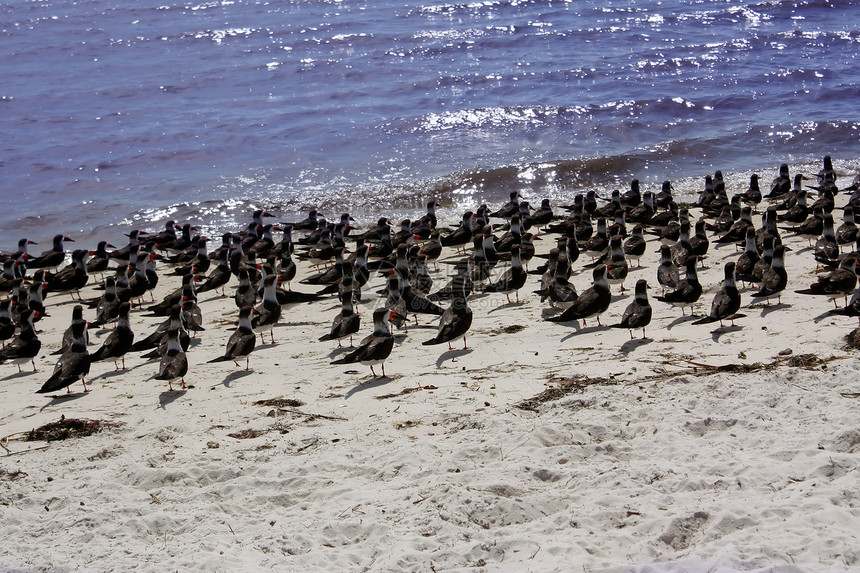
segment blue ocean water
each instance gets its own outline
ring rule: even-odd
[[[611,189],[635,177],[655,187],[668,178],[692,195],[704,175],[718,168],[745,178],[755,169],[767,182],[782,161],[817,171],[823,154],[833,154],[838,170],[860,170],[860,1],[641,0],[637,1],[480,0],[468,2],[245,0],[199,2],[92,0],[7,0],[0,3],[0,186],[0,249],[12,249],[21,236],[43,241],[60,230],[81,238],[118,239],[132,227],[160,229],[166,218],[195,222],[204,230],[241,227],[255,206],[269,208],[286,221],[317,205],[328,212],[350,211],[358,217],[413,210],[435,197],[443,204],[442,215],[456,221],[463,207],[503,201],[514,188],[528,197],[564,199],[585,188]]]

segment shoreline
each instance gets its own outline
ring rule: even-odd
[[[857,326],[854,318],[830,315],[828,299],[794,293],[816,281],[815,264],[803,238],[784,236],[789,282],[779,305],[749,307],[751,288],[741,289],[743,317],[734,326],[694,325],[675,308],[655,300],[659,240],[650,237],[641,267],[631,267],[623,297],[613,284],[611,306],[601,318],[603,325],[618,323],[637,278],[647,278],[654,315],[645,339],[631,339],[628,330],[545,321],[546,307],[535,294],[539,277],[530,276],[517,304],[496,293],[473,295],[469,350],[421,346],[436,334],[436,316],[423,315],[407,334],[398,329],[384,379],[372,378],[368,366],[329,364],[344,353],[332,342],[318,342],[341,307],[336,298],[285,307],[272,344],[256,344],[247,373],[230,363],[206,363],[223,352],[238,314],[232,296],[199,295],[205,329],[189,349],[188,391],[167,392],[167,384],[152,380],[159,363],[127,354],[128,371],[116,372],[110,360],[93,364],[88,382],[93,392],[54,399],[33,393],[49,377],[73,304],[64,294],[48,296],[49,315],[37,324],[43,344],[35,373],[4,364],[0,437],[16,435],[64,416],[120,423],[91,437],[48,443],[8,440],[0,468],[8,558],[0,558],[0,569],[21,570],[261,570],[556,570],[665,571],[720,568],[793,571],[860,570],[856,482],[860,436],[856,415],[858,356],[844,347],[843,337]],[[711,245],[699,276],[704,289],[696,315],[707,314],[726,262],[739,256],[733,245]],[[371,273],[356,341],[372,331],[371,314],[383,279]],[[145,304],[130,317],[137,340],[147,335],[162,318],[144,318]],[[582,254],[571,279],[580,294],[592,283]],[[520,403],[567,384],[567,391],[528,410]],[[155,301],[180,284],[163,266]],[[781,365],[744,372],[718,370],[727,365],[769,364],[782,360]],[[802,354],[821,359],[810,368],[785,364]],[[90,353],[103,343],[109,330],[90,332]],[[294,290],[318,290],[297,283],[314,269],[301,262]],[[254,404],[275,397],[293,400],[288,406]],[[556,243],[547,235],[537,248],[543,254]],[[92,277],[83,298],[96,296]],[[447,282],[440,269],[433,291]],[[733,181],[728,195],[743,190]]]

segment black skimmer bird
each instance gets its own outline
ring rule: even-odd
[[[511,265],[498,279],[495,283],[488,284],[484,287],[483,292],[496,292],[505,294],[509,303],[511,303],[509,296],[510,292],[515,292],[516,302],[519,302],[518,292],[525,284],[528,275],[522,265],[520,257],[520,248],[519,243],[511,246],[510,250],[511,254]]]
[[[509,202],[504,204],[496,211],[488,214],[491,217],[508,219],[519,213],[519,205],[520,195],[518,191],[510,192],[510,198]]]
[[[240,366],[238,359],[246,357],[246,366],[245,370],[249,370],[249,356],[254,350],[256,343],[256,334],[252,328],[251,319],[253,308],[248,307],[239,310],[239,322],[238,326],[229,339],[226,346],[225,354],[207,362],[213,363],[233,360],[237,367]]]
[[[342,305],[341,311],[334,319],[329,333],[319,338],[319,341],[337,340],[338,344],[338,349],[342,347],[341,340],[349,335],[351,348],[353,345],[353,335],[359,331],[360,325],[360,315],[355,312],[353,302],[353,292],[341,292],[340,297]]]
[[[17,327],[16,326],[13,319],[11,309],[12,301],[9,299],[0,300],[0,341],[5,349],[6,341],[13,338]]]
[[[844,207],[843,214],[843,223],[836,230],[836,240],[839,245],[850,244],[855,242],[858,236],[858,228],[855,223],[854,208],[849,204]]]
[[[756,243],[755,232],[754,228],[750,227],[746,231],[746,241],[744,250],[738,258],[736,262],[736,276],[739,281],[753,283],[758,282],[755,275],[755,266],[761,258]],[[773,238],[768,236],[767,241],[772,250]]]
[[[73,300],[76,292],[80,301],[80,291],[87,283],[89,279],[89,272],[87,266],[88,259],[92,252],[84,249],[79,249],[72,252],[72,263],[49,278],[48,291],[54,293],[68,293]]]
[[[447,342],[449,346],[449,350],[453,349],[450,342],[462,336],[464,344],[464,349],[468,349],[465,336],[472,324],[473,314],[468,305],[467,278],[459,275],[452,280],[452,296],[451,303],[445,310],[440,318],[437,334],[434,338],[423,342],[425,346],[439,344]]]
[[[818,277],[818,281],[806,289],[795,291],[800,294],[813,295],[823,295],[832,299],[834,303],[834,307],[838,307],[836,300],[839,296],[845,296],[847,305],[847,294],[851,292],[855,287],[857,283],[856,266],[857,268],[857,259],[846,256],[843,259],[839,267],[827,275]]]
[[[644,227],[640,224],[636,224],[632,230],[631,235],[623,242],[623,251],[626,258],[636,261],[636,266],[639,267],[641,258],[645,253],[647,245],[644,235]]]
[[[222,296],[226,296],[225,287],[229,282],[232,275],[228,261],[229,251],[221,251],[216,268],[212,270],[202,283],[196,289],[199,294],[213,289],[217,293],[218,289],[222,289]]]
[[[554,219],[554,213],[549,199],[544,198],[541,203],[540,207],[531,212],[529,216],[529,221],[535,228],[539,229],[542,227],[546,230],[546,226]]]
[[[839,246],[834,229],[834,221],[831,213],[824,214],[823,229],[821,235],[815,243],[813,255],[816,261],[827,264],[838,259],[840,254]]]
[[[372,374],[376,377],[374,366],[381,365],[382,371],[382,377],[385,377],[384,363],[390,356],[394,343],[394,338],[390,331],[388,320],[391,311],[385,308],[377,308],[373,314],[374,329],[373,333],[364,338],[356,349],[340,359],[331,362],[331,364],[349,364],[358,362],[371,368]]]
[[[757,208],[758,204],[760,204],[763,198],[759,185],[759,174],[752,174],[750,177],[750,181],[748,189],[741,194],[741,198],[744,203],[751,205],[753,209]]]
[[[74,324],[81,321],[86,322],[83,317],[83,307],[80,305],[75,305],[72,310],[72,318],[69,327],[64,332],[62,339],[61,347],[52,353],[52,355],[60,355],[70,347],[74,337]],[[89,345],[88,329],[86,331],[86,341]],[[87,324],[88,328],[90,326],[89,322]]]
[[[679,282],[677,288],[656,299],[659,301],[668,303],[682,308],[682,316],[686,316],[685,311],[685,306],[690,306],[692,316],[694,303],[698,301],[702,293],[702,287],[698,280],[696,271],[697,261],[696,257],[690,256],[685,263],[686,273],[685,278]]]
[[[742,207],[738,220],[734,221],[729,229],[713,242],[719,244],[737,244],[745,241],[747,230],[754,227],[750,207]]]
[[[30,268],[40,268],[49,269],[59,267],[65,260],[66,253],[64,247],[64,242],[74,242],[74,240],[67,236],[62,234],[56,234],[53,239],[53,245],[51,249],[36,257],[29,258],[26,265]]]
[[[770,193],[766,196],[769,198],[776,198],[786,194],[791,190],[792,182],[789,172],[789,168],[787,164],[784,163],[779,166],[779,175],[772,181]]]
[[[459,247],[468,243],[472,238],[471,223],[475,214],[471,211],[467,211],[463,214],[461,224],[450,233],[441,237],[441,244],[444,246]]]
[[[281,304],[278,300],[276,292],[276,287],[277,275],[271,274],[266,277],[263,281],[263,294],[261,303],[255,308],[252,320],[252,328],[255,332],[259,332],[261,336],[261,340],[264,344],[264,332],[266,329],[270,330],[270,335],[271,343],[274,343],[273,332],[273,328],[280,318],[282,311]]]
[[[741,296],[736,286],[735,271],[735,262],[727,262],[724,267],[724,278],[722,286],[713,299],[710,313],[707,317],[694,321],[693,324],[704,324],[719,321],[722,328],[724,319],[729,319],[734,327],[734,319],[741,316],[737,314],[741,304]]]
[[[115,249],[117,247],[106,241],[99,241],[95,250],[90,252],[90,257],[87,263],[87,270],[89,274],[104,273],[108,268],[110,260],[107,248]]]
[[[323,216],[317,209],[311,209],[306,218],[297,222],[289,223],[280,223],[280,226],[289,226],[298,231],[312,231],[317,229],[319,218]]]
[[[650,323],[652,316],[652,309],[648,300],[647,294],[648,284],[644,279],[639,279],[635,286],[635,291],[634,299],[626,308],[621,318],[621,322],[612,326],[616,328],[628,328],[631,340],[634,339],[633,330],[641,327],[644,340],[645,336],[645,327]]]
[[[33,326],[34,315],[34,311],[28,308],[24,308],[19,315],[19,320],[21,329],[17,337],[0,349],[0,363],[10,362],[16,364],[21,373],[21,363],[31,362],[33,366],[33,371],[37,371],[34,360],[41,348],[41,342],[38,337]]]
[[[89,392],[85,380],[90,370],[91,358],[87,348],[85,331],[87,327],[85,322],[74,322],[73,326],[74,339],[68,350],[61,355],[56,364],[52,375],[36,393],[48,393],[64,388],[71,392],[69,387],[78,380],[82,382],[85,392]]]
[[[573,301],[569,307],[559,315],[546,319],[555,322],[566,322],[583,319],[583,325],[587,324],[585,319],[596,316],[598,325],[601,325],[599,316],[608,309],[611,299],[609,283],[607,276],[607,266],[601,265],[593,269],[593,285],[587,289]]]
[[[257,289],[251,283],[250,277],[247,269],[243,268],[238,271],[238,285],[234,293],[234,298],[237,308],[256,305],[257,299]]]
[[[771,263],[762,275],[759,291],[750,295],[752,299],[766,297],[766,305],[769,305],[769,297],[776,295],[778,298],[778,304],[781,303],[781,293],[787,285],[788,278],[784,263],[784,257],[785,247],[782,245],[778,245],[774,248]]]
[[[186,388],[184,377],[188,371],[188,363],[186,354],[181,345],[180,340],[180,329],[177,327],[170,327],[167,332],[167,351],[162,355],[158,373],[153,377],[157,380],[167,380],[169,385],[169,390],[173,391],[172,383],[178,379],[181,379],[182,389]]]
[[[545,272],[541,279],[541,289],[535,292],[541,295],[541,303],[549,299],[551,306],[563,309],[567,309],[578,297],[577,291],[574,285],[569,281],[570,271],[570,266],[567,257],[562,253],[557,258],[553,267]]]
[[[126,370],[124,359],[125,354],[130,351],[134,341],[134,334],[131,328],[129,317],[131,306],[129,302],[124,302],[120,305],[115,328],[108,336],[101,347],[91,356],[92,361],[99,361],[107,359],[113,359],[116,370]],[[117,359],[121,359],[122,365],[121,369],[117,363]]]
[[[96,301],[96,320],[92,322],[92,326],[99,326],[103,327],[117,318],[122,301],[117,294],[116,281],[115,277],[107,277],[105,280],[105,291],[101,298]]]

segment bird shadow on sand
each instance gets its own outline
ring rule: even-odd
[[[666,327],[667,330],[671,330],[673,327],[683,323],[690,322],[697,320],[701,318],[701,316],[693,315],[682,316],[677,318],[668,324]]]
[[[441,367],[443,363],[449,360],[455,362],[458,357],[464,356],[473,352],[473,348],[462,348],[460,349],[451,349],[446,351],[439,355],[436,361],[436,367],[439,368]]]
[[[380,387],[395,379],[393,377],[385,376],[376,377],[372,376],[369,380],[360,383],[348,391],[343,398],[347,399],[359,392]]]
[[[732,325],[730,326],[725,326],[719,327],[712,331],[711,332],[711,337],[714,342],[719,342],[719,338],[725,334],[741,331],[743,327],[740,325]]]
[[[791,308],[792,305],[785,303],[777,303],[779,304],[767,305],[761,308],[760,316],[764,317],[773,312],[780,309]]]
[[[167,390],[160,393],[159,398],[159,408],[164,409],[173,402],[187,394],[187,390],[183,389],[176,389],[172,390]]]
[[[15,372],[7,376],[3,377],[3,380],[12,380],[20,378],[28,377],[34,374],[38,374],[41,372],[38,370],[27,370],[20,372]]]
[[[559,342],[564,342],[575,336],[606,330],[608,328],[606,325],[580,326],[580,320],[576,320],[569,323],[559,323],[562,324],[573,324],[575,331],[563,337]]]
[[[517,301],[513,301],[508,303],[507,303],[494,307],[487,312],[488,315],[497,311],[520,307],[526,304],[524,301],[515,302]]]
[[[818,323],[825,319],[840,316],[846,316],[832,311],[839,309],[832,308],[814,317],[813,322],[817,324]],[[17,376],[21,376],[18,373]]]
[[[254,374],[256,372],[252,369],[248,370],[239,370],[231,373],[226,376],[221,383],[224,387],[230,387],[233,382]]]
[[[335,347],[328,355],[329,358],[334,358],[338,356],[355,350],[356,346],[343,346],[339,347]]]
[[[88,395],[86,392],[71,392],[73,393],[50,395],[51,401],[45,404],[40,410],[41,411],[54,406],[67,403],[73,400],[79,399]]]
[[[100,380],[110,381],[104,379],[109,379],[128,374],[132,369],[128,368],[124,370],[113,370],[105,372],[89,379],[91,383]]]
[[[629,340],[622,344],[618,351],[625,356],[634,350],[640,347],[655,342],[650,338],[638,338],[636,339]]]

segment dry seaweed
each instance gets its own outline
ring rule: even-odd
[[[46,424],[34,429],[27,433],[25,441],[53,441],[64,440],[70,438],[77,438],[90,436],[99,432],[104,428],[109,427],[119,427],[120,423],[110,422],[100,420],[71,418],[67,419],[62,415],[59,421]]]
[[[548,383],[558,385],[547,389],[537,395],[522,401],[515,405],[516,408],[537,412],[540,405],[549,402],[558,400],[569,394],[580,391],[589,386],[598,384],[603,385],[616,384],[617,380],[604,378],[591,378],[586,376],[566,377],[560,377],[556,376],[549,379]]]
[[[0,481],[12,481],[23,478],[28,476],[27,473],[20,470],[8,471],[0,468]]]
[[[269,399],[255,401],[253,405],[279,408],[296,408],[305,405],[302,401],[296,399],[282,398],[275,398]]]
[[[427,385],[425,386],[421,386],[403,389],[401,392],[397,393],[381,395],[376,397],[376,399],[387,399],[396,397],[411,393],[416,391],[423,390],[435,390],[439,388],[434,385]]]
[[[230,437],[237,439],[251,439],[256,438],[268,432],[264,430],[246,429],[234,433],[226,434]]]
[[[537,395],[515,404],[516,408],[537,412],[541,404],[561,399],[571,393],[578,392],[591,385],[611,385],[621,383],[637,384],[664,381],[681,375],[704,376],[720,372],[741,373],[750,373],[766,370],[773,370],[780,366],[810,369],[819,367],[826,368],[826,363],[846,357],[840,356],[820,357],[814,354],[803,354],[795,356],[782,356],[768,363],[757,362],[750,364],[740,364],[710,365],[683,358],[661,362],[665,365],[682,366],[682,371],[660,373],[632,380],[624,380],[617,378],[590,378],[586,376],[568,377],[553,377],[547,382],[558,385],[543,391]]]

